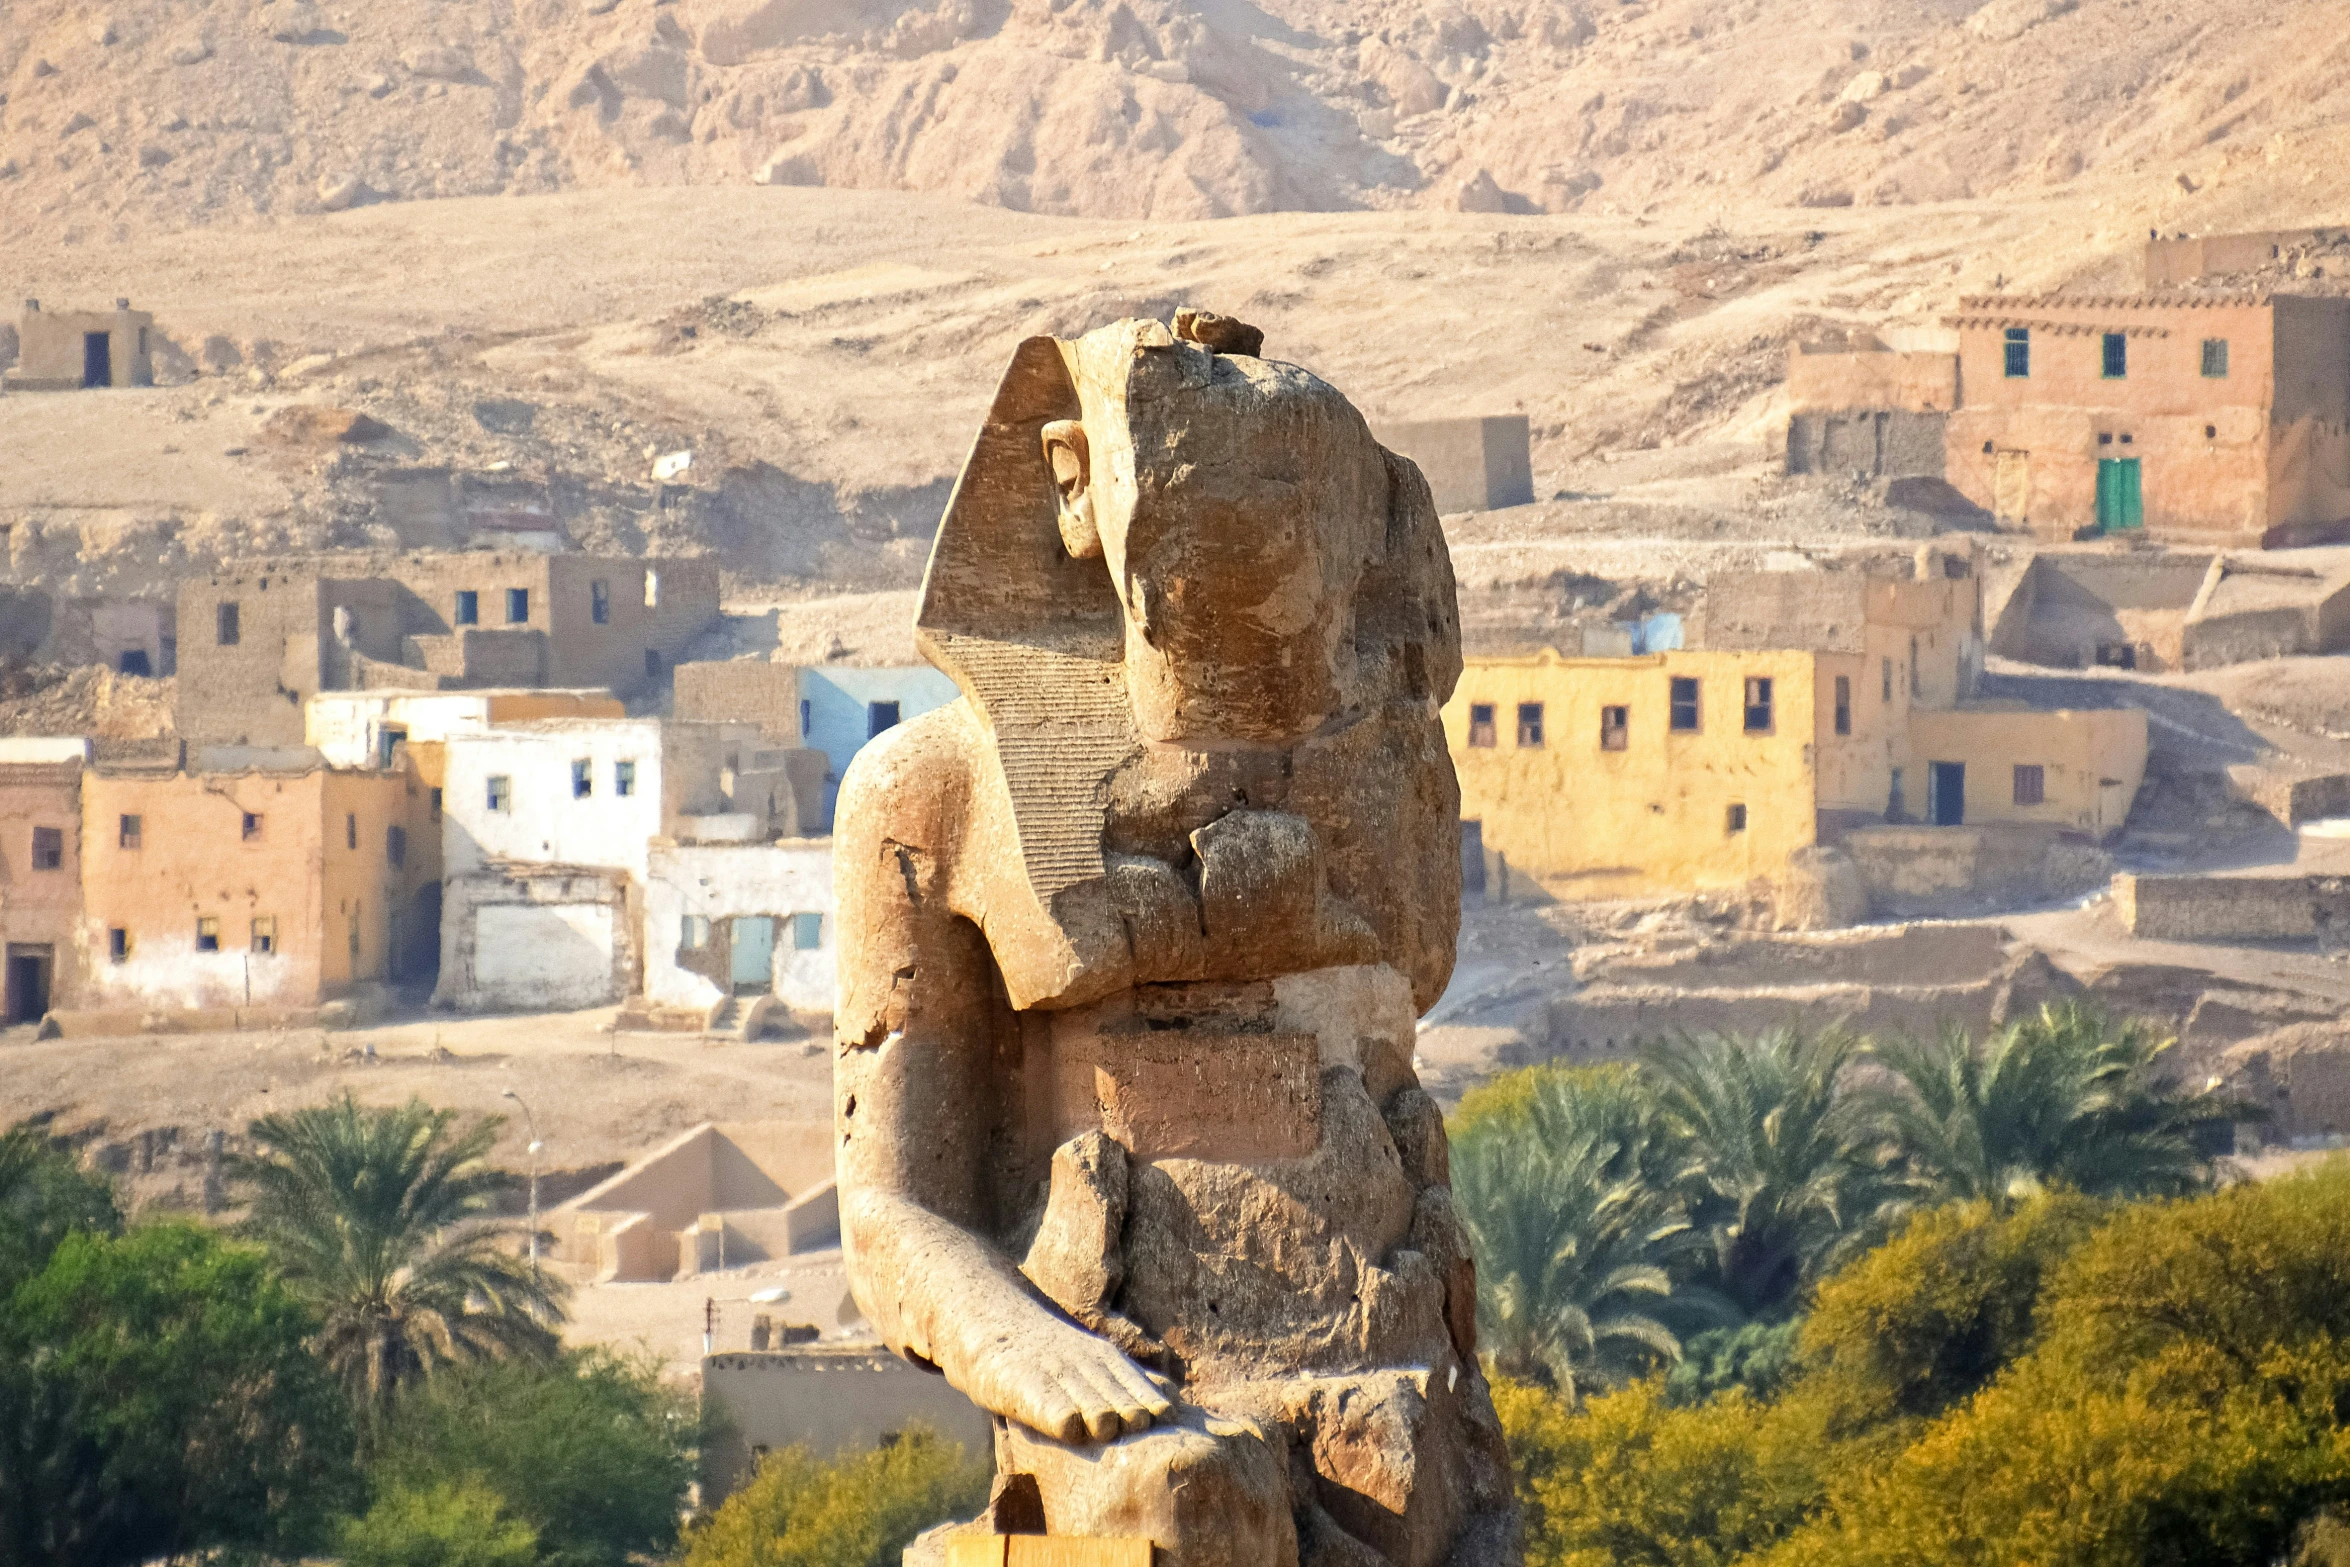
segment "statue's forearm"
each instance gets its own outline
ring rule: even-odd
[[[856,1195],[843,1213],[862,1305],[886,1340],[937,1365],[953,1385],[977,1398],[975,1387],[985,1381],[985,1365],[1021,1327],[1054,1316],[1008,1258],[982,1238],[911,1200],[884,1191]]]

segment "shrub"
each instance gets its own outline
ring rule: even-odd
[[[753,1479],[687,1535],[683,1567],[897,1567],[903,1549],[926,1527],[974,1514],[987,1502],[991,1465],[917,1427],[887,1446],[821,1460],[803,1445],[767,1455]]]
[[[532,1567],[539,1560],[537,1532],[525,1521],[509,1516],[498,1493],[474,1481],[417,1487],[395,1484],[380,1492],[366,1514],[345,1524],[338,1539],[346,1567]]]

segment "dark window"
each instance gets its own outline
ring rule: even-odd
[[[1475,748],[1492,748],[1496,746],[1495,709],[1492,704],[1472,704],[1469,711],[1468,745]]]
[[[2124,333],[2105,333],[2102,338],[2102,377],[2109,379],[2125,378],[2127,374],[2127,339]]]
[[[662,672],[662,659],[658,650],[646,649],[644,656],[644,669],[647,678],[658,678]]]
[[[2094,663],[2099,666],[2135,670],[2137,660],[2135,643],[2098,643],[2094,651]]]
[[[136,850],[141,847],[142,829],[142,820],[139,815],[125,814],[120,816],[118,827],[118,846],[123,849]]]
[[[2013,767],[2013,800],[2016,805],[2038,805],[2045,802],[2043,766],[2019,764]]]
[[[790,918],[793,951],[813,951],[821,948],[822,918],[820,913],[795,913]]]
[[[2112,445],[2115,438],[2111,432],[2101,432],[2098,436],[2098,444],[2103,445]]]
[[[2227,339],[2204,339],[2201,344],[2201,374],[2207,378],[2226,378],[2229,373],[2229,345]]]
[[[242,812],[241,835],[243,840],[249,842],[259,840],[263,832],[263,818],[259,813]]]
[[[1921,696],[1921,677],[1918,638],[1913,635],[1910,640],[1908,676],[1909,693],[1913,699]]]
[[[632,761],[620,761],[615,763],[614,772],[614,794],[619,797],[629,797],[634,795],[636,782],[636,764]]]
[[[359,847],[359,837],[357,819],[355,813],[346,813],[346,843],[348,849],[355,850]]]
[[[511,789],[509,776],[489,776],[486,780],[488,810],[501,813],[510,810]]]
[[[253,918],[251,925],[251,951],[262,954],[272,954],[276,948],[276,921],[271,915]]]
[[[240,605],[235,602],[225,602],[216,605],[216,644],[222,646],[238,645],[240,638]]]
[[[1835,676],[1834,689],[1834,732],[1839,735],[1850,735],[1852,731],[1852,701],[1850,676]]]
[[[594,624],[608,624],[610,619],[610,594],[608,581],[601,579],[591,581],[591,618]]]
[[[528,588],[510,588],[505,591],[506,619],[509,624],[526,624],[530,617],[530,594]]]
[[[1603,751],[1623,751],[1628,749],[1629,706],[1614,705],[1601,707],[1600,746]]]
[[[868,738],[876,737],[901,722],[901,703],[894,701],[868,703]]]
[[[1744,727],[1747,733],[1770,732],[1774,726],[1773,701],[1773,683],[1770,677],[1747,677],[1744,682]]]
[[[592,795],[592,761],[588,759],[577,759],[571,765],[571,782],[574,799],[587,798]]]
[[[1519,703],[1517,710],[1517,745],[1521,748],[1540,748],[1544,745],[1543,726],[1543,703]]]
[[[1672,731],[1694,732],[1700,729],[1700,683],[1697,678],[1674,677],[1670,679],[1669,694],[1670,702],[1669,727]]]
[[[479,606],[479,593],[475,590],[458,590],[455,594],[453,619],[455,624],[462,626],[478,625],[480,619]]]
[[[799,731],[804,738],[811,732],[812,722],[812,702],[808,699],[802,699],[799,703]]]
[[[388,770],[394,765],[396,748],[405,742],[408,734],[404,727],[386,726],[377,731],[377,750],[378,766]]]
[[[1893,698],[1893,666],[1892,661],[1889,657],[1882,660],[1882,681],[1881,700],[1889,705]]]
[[[1744,832],[1747,826],[1747,807],[1742,803],[1729,804],[1726,813],[1726,833],[1732,835]]]
[[[118,659],[118,673],[128,676],[149,677],[152,673],[152,664],[145,649],[132,649],[121,652]]]
[[[437,786],[429,790],[429,815],[431,820],[436,822],[441,819],[443,807],[443,790]]]
[[[2206,439],[2216,439],[2216,426],[2207,424],[2205,428],[2205,435]]]
[[[2030,372],[2030,331],[2024,328],[2007,328],[2004,335],[2004,369],[2006,378],[2027,378]]]
[[[396,869],[404,866],[407,849],[407,834],[404,827],[395,825],[387,829],[386,851],[388,864]]]
[[[197,921],[195,947],[199,952],[216,952],[220,950],[218,917],[200,917]]]
[[[107,934],[108,957],[110,962],[118,964],[125,962],[130,950],[130,942],[127,929],[120,927],[110,927]]]
[[[63,834],[61,828],[37,827],[32,830],[31,857],[33,870],[56,870],[62,867]]]

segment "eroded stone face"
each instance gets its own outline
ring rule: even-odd
[[[922,646],[966,695],[868,747],[843,784],[836,840],[842,938],[837,1110],[844,1231],[859,1302],[888,1339],[1004,1418],[998,1469],[1033,1477],[1051,1532],[1149,1534],[1173,1567],[1328,1561],[1515,1561],[1506,1461],[1474,1350],[1474,1267],[1450,1202],[1441,1118],[1410,1070],[1413,1023],[1450,977],[1459,910],[1458,796],[1436,715],[1460,669],[1452,574],[1425,485],[1337,392],[1300,368],[1260,357],[1254,328],[1196,313],[1177,323],[1125,322],[1072,342],[1032,339],[1017,351],[941,528],[917,625]]]

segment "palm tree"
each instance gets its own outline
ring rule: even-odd
[[[2190,1129],[2199,1121],[2241,1115],[2240,1107],[2207,1094],[2178,1095],[2156,1081],[2153,1070],[2175,1043],[2134,1020],[2116,1026],[2089,1005],[2065,1001],[1997,1032],[1977,1051],[1962,1030],[1946,1030],[1935,1042],[1891,1041],[1873,1051],[1897,1080],[1877,1095],[1885,1129],[1902,1152],[1917,1187],[1932,1200],[1983,1199],[2002,1209],[2051,1185],[2097,1196],[2174,1195],[2209,1185],[2213,1167],[2194,1147]]]
[[[382,1414],[399,1388],[441,1363],[507,1354],[547,1355],[557,1350],[567,1287],[513,1255],[524,1227],[488,1218],[494,1201],[516,1188],[515,1178],[484,1163],[501,1121],[486,1117],[459,1128],[455,1112],[432,1109],[416,1099],[396,1108],[362,1108],[348,1095],[327,1105],[263,1117],[249,1128],[257,1152],[234,1161],[234,1171],[253,1191],[243,1231],[269,1249],[288,1282],[322,1317],[318,1352],[344,1381],[357,1408],[370,1417]]]
[[[1702,1243],[1674,1194],[1651,1177],[1664,1163],[1664,1133],[1643,1093],[1620,1072],[1547,1074],[1526,1106],[1467,1131],[1451,1153],[1453,1191],[1478,1260],[1478,1311],[1482,1335],[1502,1373],[1555,1386],[1570,1399],[1629,1379],[1679,1357],[1677,1326],[1709,1322],[1720,1315],[1709,1298],[1677,1291],[1673,1269]]]
[[[1848,1092],[1847,1073],[1859,1054],[1860,1041],[1840,1029],[1811,1034],[1785,1027],[1756,1037],[1684,1036],[1646,1050],[1641,1065],[1683,1150],[1676,1182],[1694,1221],[1711,1239],[1713,1270],[1721,1292],[1749,1317],[1765,1317],[1787,1306],[1802,1287],[1877,1237],[1890,1217],[1897,1190],[1889,1177],[1884,1142],[1867,1105]]]

